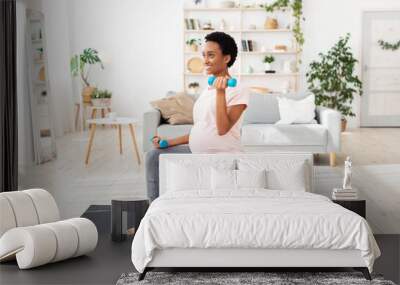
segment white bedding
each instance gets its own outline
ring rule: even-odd
[[[199,196],[196,191],[175,192],[167,193],[154,201],[143,219],[134,238],[132,246],[132,261],[136,269],[141,273],[152,258],[155,249],[175,248],[254,248],[325,249],[359,249],[366,265],[372,273],[373,262],[381,254],[367,222],[360,216],[339,206],[323,196],[305,192],[249,189],[228,194],[223,194],[219,197],[203,195]]]

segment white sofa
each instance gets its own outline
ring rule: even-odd
[[[76,218],[60,221],[60,217],[59,210],[53,197],[46,190],[40,189],[31,189],[29,190],[0,193],[0,215],[1,219],[0,228],[0,262],[16,259],[20,269],[27,269],[77,256],[83,255],[95,249],[98,239],[98,233],[96,227],[90,220],[83,218]]]
[[[341,143],[340,138],[341,114],[335,110],[322,107],[316,107],[315,124],[305,124],[277,125],[275,124],[280,118],[277,95],[265,95],[253,93],[250,96],[248,108],[245,112],[242,130],[242,144],[247,152],[268,152],[272,151],[285,152],[295,152],[330,153],[330,163],[333,167],[335,164],[336,153],[340,151]],[[166,139],[184,135],[189,133],[192,125],[188,124],[182,125],[170,125],[163,120],[159,111],[154,109],[145,113],[143,119],[143,150],[146,152],[153,148],[149,139],[157,134]],[[297,93],[295,94],[289,94],[284,96],[293,99],[302,99],[309,95],[308,93]]]
[[[316,107],[315,122],[311,124],[292,124],[288,125],[280,124],[275,124],[280,118],[278,102],[276,95],[270,95],[250,94],[248,110],[246,111],[242,128],[242,143],[247,152],[268,152],[272,151],[285,152],[289,151],[293,152],[330,153],[330,165],[335,167],[336,161],[336,153],[340,151],[341,145],[341,114],[335,110],[319,106]],[[305,98],[309,95],[308,93],[285,95],[285,97],[296,100]]]

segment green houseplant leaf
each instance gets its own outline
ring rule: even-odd
[[[76,76],[80,75],[81,78],[85,86],[89,87],[90,85],[88,78],[89,74],[90,66],[96,64],[100,64],[101,69],[104,69],[103,63],[98,55],[98,51],[94,49],[90,48],[85,48],[81,54],[76,54],[71,57],[70,64],[70,69],[72,76]]]

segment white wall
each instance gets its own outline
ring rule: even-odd
[[[67,2],[71,51],[79,52],[88,47],[96,48],[108,58],[108,62],[104,71],[94,68],[91,74],[91,81],[100,88],[107,88],[113,91],[114,95],[112,109],[122,115],[136,116],[141,119],[143,112],[149,108],[149,101],[161,97],[169,90],[180,90],[182,85],[182,12],[183,0],[164,1],[160,0],[138,0],[134,1],[126,0],[59,0],[54,2]],[[317,53],[327,51],[342,35],[351,32],[351,46],[356,57],[361,61],[361,18],[363,10],[382,9],[391,10],[400,8],[400,1],[396,0],[304,0],[304,14],[306,18],[304,29],[306,42],[304,47],[301,89],[306,89],[305,68],[312,60],[317,59]],[[357,97],[354,103],[354,109],[357,117],[349,121],[349,127],[359,127],[359,117],[360,101]],[[79,81],[75,80],[74,95],[79,94]],[[53,92],[64,92],[61,85]],[[58,9],[57,16],[63,18],[62,11]],[[56,40],[65,42],[61,35]],[[361,64],[356,69],[360,75]],[[42,0],[47,3],[53,0]]]
[[[135,116],[141,119],[143,111],[148,109],[150,100],[162,97],[167,90],[176,90],[182,85],[181,70],[182,61],[181,42],[181,21],[182,5],[181,1],[165,1],[161,0],[149,1],[137,1],[119,0],[115,1],[101,0],[73,0],[67,2],[70,6],[69,13],[70,26],[71,48],[73,52],[77,53],[88,47],[95,48],[105,55],[106,59],[105,70],[101,71],[98,67],[94,67],[91,72],[90,81],[100,88],[107,88],[113,91],[113,102],[112,108],[121,115]]]

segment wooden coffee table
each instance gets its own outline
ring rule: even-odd
[[[92,146],[96,130],[96,125],[112,125],[116,126],[118,130],[119,146],[120,154],[122,154],[122,125],[127,125],[130,131],[133,143],[134,151],[135,151],[138,163],[140,166],[141,161],[138,148],[135,131],[135,125],[137,124],[138,120],[134,118],[124,117],[118,117],[114,118],[106,118],[90,119],[86,121],[89,123],[90,129],[89,141],[87,147],[85,159],[85,164],[88,165]]]

